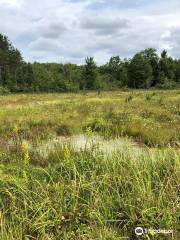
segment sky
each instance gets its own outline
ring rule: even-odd
[[[122,59],[131,57],[137,52],[150,47],[155,48],[160,52],[165,48],[170,55],[176,58],[180,58],[180,0],[98,0],[0,0],[0,33],[7,35],[14,46],[20,50],[25,61],[32,62],[36,61],[41,62],[51,62],[66,63],[70,62],[78,64],[82,64],[86,56],[93,56],[98,64],[103,64],[107,62],[111,56],[115,56],[119,55]]]

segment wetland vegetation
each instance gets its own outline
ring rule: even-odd
[[[140,239],[179,239],[180,213],[180,199],[179,195],[180,183],[180,156],[179,152],[180,136],[180,94],[178,90],[161,91],[155,90],[151,91],[135,90],[136,91],[89,92],[62,94],[27,94],[0,96],[0,219],[0,235],[2,240],[29,239],[47,240],[72,239],[103,239],[136,239],[134,228],[138,226],[148,229],[173,229],[173,235],[150,234],[144,236]]]

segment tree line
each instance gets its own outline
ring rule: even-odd
[[[168,55],[166,50],[163,51],[159,57],[156,49],[149,48],[135,54],[132,59],[122,59],[118,56],[113,56],[106,64],[99,66],[96,63],[93,57],[87,57],[85,60],[85,64],[80,66],[75,64],[41,63],[36,62],[32,63],[28,63],[24,61],[20,52],[18,49],[14,48],[6,36],[0,34],[0,92],[62,92],[84,90],[112,90],[121,88],[148,89],[153,87],[160,88],[176,88],[180,86],[180,59],[174,59]]]

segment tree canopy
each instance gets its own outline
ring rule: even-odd
[[[93,57],[86,57],[84,65],[79,66],[75,64],[68,63],[64,64],[52,63],[26,63],[23,59],[20,51],[13,47],[7,37],[0,34],[0,88],[5,89],[10,92],[54,92],[77,91],[82,89],[93,90],[110,90],[124,87],[135,88],[149,88],[153,87],[164,88],[180,87],[180,59],[174,59],[168,55],[167,51],[165,49],[159,56],[155,48],[149,48],[137,53],[130,59],[121,59],[120,56],[112,56],[106,64],[99,66],[96,63]]]

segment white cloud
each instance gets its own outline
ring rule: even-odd
[[[169,1],[159,0],[138,0],[133,2],[129,0],[112,0],[111,2],[106,0],[45,0],[0,0],[1,17],[0,26],[0,32],[9,36],[14,45],[20,49],[26,61],[72,61],[76,63],[82,63],[84,58],[88,55],[94,55],[98,63],[106,62],[111,55],[119,55],[123,58],[132,56],[135,52],[147,47],[155,47],[160,51],[166,47],[173,56],[180,57],[179,44],[180,39],[179,34],[180,30],[180,0],[174,0]]]
[[[0,0],[0,5],[7,5],[11,7],[17,7],[21,5],[22,4],[22,0]]]

